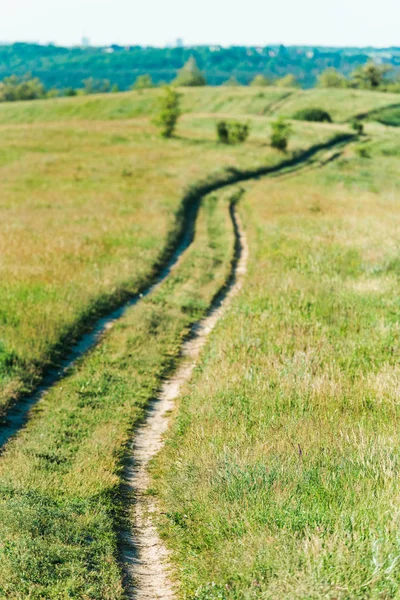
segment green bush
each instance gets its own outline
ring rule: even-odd
[[[250,131],[250,127],[248,123],[242,123],[235,121],[228,122],[224,121],[219,121],[216,126],[218,140],[222,143],[229,144],[235,144],[242,143],[246,141],[249,135]]]
[[[298,111],[293,115],[293,119],[306,121],[313,122],[323,122],[332,123],[332,118],[328,112],[320,108],[310,107],[311,108],[306,108]]]
[[[132,87],[133,90],[137,90],[148,89],[155,87],[154,86],[151,76],[147,74],[142,75],[138,76],[135,82]]]
[[[159,112],[155,120],[155,124],[160,127],[161,137],[168,138],[172,137],[176,127],[176,125],[181,113],[180,108],[180,95],[175,90],[168,86],[163,88],[163,93],[159,100]]]
[[[222,83],[223,86],[228,87],[239,87],[242,85],[233,74],[229,79]]]
[[[287,149],[289,139],[292,133],[292,128],[290,124],[281,117],[272,123],[271,146],[276,149],[285,152]]]
[[[366,144],[359,144],[355,149],[356,154],[361,158],[371,158],[371,154],[370,147],[365,145]]]
[[[173,83],[175,86],[190,87],[202,86],[206,85],[206,81],[205,77],[199,69],[195,59],[192,55],[187,62],[178,72],[178,74]]]
[[[272,81],[262,74],[257,74],[259,75],[256,75],[252,81],[251,80],[250,86],[255,87],[264,87],[272,85]]]
[[[229,143],[229,130],[226,121],[219,121],[216,126],[217,136],[218,140],[222,143],[227,144]]]
[[[46,97],[46,91],[41,81],[37,78],[31,78],[29,75],[21,78],[14,75],[7,77],[0,83],[0,102],[28,100],[40,99]]]
[[[364,131],[364,127],[363,123],[359,120],[357,119],[353,119],[350,124],[351,128],[359,135],[362,135]]]

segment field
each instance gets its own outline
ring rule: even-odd
[[[164,448],[152,464],[150,493],[160,507],[155,519],[163,542],[168,547],[176,598],[208,600],[254,598],[372,599],[400,597],[398,498],[398,367],[400,305],[398,301],[400,209],[399,144],[396,130],[385,119],[396,103],[397,95],[347,91],[206,88],[183,91],[183,113],[175,139],[162,141],[153,122],[158,91],[0,105],[1,152],[0,157],[0,407],[7,427],[7,411],[38,385],[44,372],[68,353],[71,343],[105,314],[148,287],[167,261],[188,224],[187,202],[202,198],[193,241],[161,284],[128,311],[34,408],[25,427],[8,443],[0,457],[0,598],[47,600],[70,598],[114,600],[130,597],[121,557],[121,531],[132,526],[134,500],[123,486],[134,426],[144,418],[146,407],[179,362],[181,345],[193,324],[203,317],[233,271],[235,248],[229,205],[235,197],[250,251],[244,287],[211,334],[194,374],[174,409]],[[336,124],[294,122],[289,154],[283,155],[268,145],[272,119],[281,114],[289,116],[304,106],[318,106],[331,112]],[[252,128],[249,141],[235,147],[216,143],[215,123],[220,117],[247,120]],[[349,137],[348,119],[366,113],[375,123],[367,123],[363,139]]]
[[[215,141],[214,118],[185,115],[179,130],[180,137],[168,143],[160,140],[155,127],[146,119],[139,120],[102,121],[102,111],[97,112],[97,121],[78,120],[52,123],[44,122],[49,114],[46,103],[37,102],[42,106],[33,124],[2,125],[0,200],[1,223],[0,350],[0,411],[24,391],[29,391],[38,381],[44,368],[58,359],[66,345],[99,316],[145,286],[177,237],[182,225],[182,197],[191,186],[223,177],[226,167],[244,170],[257,166],[276,163],[281,158],[265,145],[269,124],[265,118],[254,121],[254,139],[245,147],[222,148]],[[292,148],[300,148],[329,139],[337,130],[299,127]],[[11,107],[16,113],[37,108],[33,102]],[[10,108],[4,105],[0,108],[7,112]]]

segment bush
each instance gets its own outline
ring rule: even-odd
[[[87,95],[103,93],[107,93],[110,91],[111,87],[110,81],[107,79],[97,79],[90,77],[83,81],[84,86],[83,90],[83,94]]]
[[[154,85],[151,76],[147,74],[143,75],[138,76],[136,80],[131,89],[136,90],[148,89],[154,87]]]
[[[257,74],[259,75],[256,75],[252,81],[251,80],[250,86],[255,87],[264,87],[272,85],[272,84],[271,80],[266,77],[266,76],[262,74]]]
[[[293,74],[289,74],[275,81],[275,85],[279,87],[290,88],[295,88],[299,87],[299,83],[295,76]]]
[[[28,100],[38,99],[46,97],[46,91],[41,81],[37,78],[32,78],[28,75],[21,78],[14,75],[5,78],[0,84],[0,102]]]
[[[363,123],[359,120],[357,119],[353,119],[350,124],[351,128],[359,135],[362,135],[364,131],[364,127]]]
[[[332,119],[329,113],[323,109],[317,108],[306,108],[296,112],[293,116],[293,119],[306,121],[313,122],[325,122],[332,123]]]
[[[318,86],[324,88],[345,88],[347,85],[347,81],[344,75],[335,69],[333,68],[329,68],[324,71],[318,76]]]
[[[272,125],[271,146],[274,148],[284,152],[287,150],[288,142],[290,137],[292,133],[292,129],[290,124],[281,117],[276,120],[277,121],[272,122],[271,127]]]
[[[162,137],[168,138],[172,137],[176,127],[176,125],[181,113],[180,108],[180,95],[175,90],[168,86],[163,89],[163,93],[159,100],[159,112],[155,120],[155,124],[160,127],[160,132]]]
[[[229,79],[222,83],[223,86],[228,87],[238,87],[242,85],[237,79],[236,77],[232,75]]]
[[[219,121],[216,126],[218,140],[222,143],[227,144],[229,143],[229,133],[228,126],[226,122],[227,121]]]
[[[229,144],[233,144],[242,143],[246,141],[249,135],[250,131],[250,127],[248,123],[242,123],[235,121],[229,122],[223,121],[219,121],[216,127],[218,140],[222,143]]]
[[[356,154],[361,158],[371,158],[371,154],[369,146],[367,146],[363,144],[359,144],[355,149]]]
[[[195,58],[192,56],[182,68],[178,71],[178,75],[172,83],[177,86],[187,87],[191,87],[202,86],[206,85],[206,81],[205,77],[199,69],[196,62]]]

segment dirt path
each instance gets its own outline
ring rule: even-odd
[[[122,556],[128,582],[128,597],[137,600],[170,600],[174,598],[174,587],[169,574],[168,553],[166,548],[159,536],[153,520],[153,515],[157,513],[157,505],[155,499],[146,493],[150,484],[148,469],[149,463],[161,449],[164,443],[164,435],[169,425],[168,413],[174,408],[175,402],[181,391],[182,386],[189,381],[208,336],[229,306],[233,298],[242,287],[247,267],[248,247],[244,232],[234,206],[231,206],[231,215],[235,236],[235,256],[232,266],[232,271],[227,285],[213,304],[207,316],[193,327],[190,338],[184,343],[182,350],[182,361],[174,375],[163,384],[159,396],[148,410],[144,423],[136,430],[132,446],[131,458],[126,471],[127,484],[135,499],[132,509],[133,528],[123,534],[125,545]]]

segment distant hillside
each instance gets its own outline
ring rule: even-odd
[[[208,83],[212,85],[219,85],[233,75],[242,83],[248,83],[258,72],[276,78],[291,73],[296,76],[304,87],[311,87],[315,82],[317,75],[328,67],[333,67],[348,75],[356,66],[364,64],[372,58],[377,61],[390,64],[398,69],[400,65],[400,48],[377,49],[371,48],[336,48],[291,46],[243,47],[232,47],[210,46],[159,48],[133,46],[123,47],[115,45],[108,47],[76,47],[70,48],[47,45],[18,43],[0,46],[0,80],[12,74],[22,75],[29,73],[40,78],[48,88],[54,87],[58,88],[81,87],[84,80],[90,77],[109,80],[112,84],[116,84],[123,90],[128,89],[139,75],[149,73],[156,84],[162,81],[169,82],[174,78],[177,71],[192,54],[195,58],[199,66],[205,73]]]

